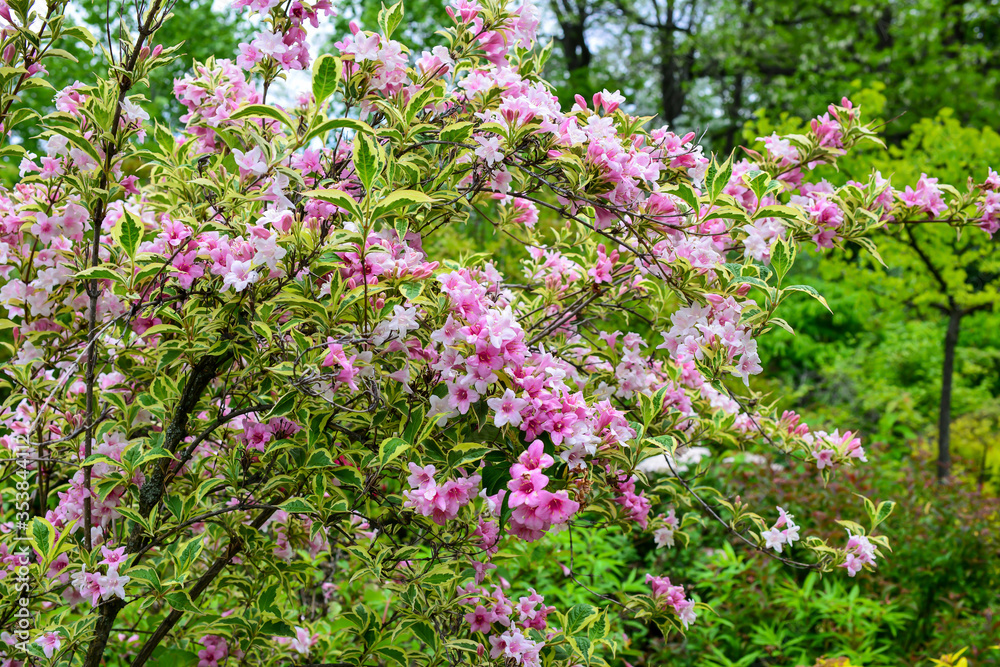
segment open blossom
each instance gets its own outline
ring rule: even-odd
[[[492,398],[487,400],[488,406],[495,412],[494,423],[498,428],[508,424],[516,427],[521,423],[521,419],[520,411],[529,404],[526,400],[517,398],[515,394],[511,389],[507,388],[503,396],[498,398]]]
[[[41,646],[43,652],[46,658],[52,658],[56,652],[58,652],[62,644],[62,639],[60,634],[56,632],[43,633],[43,634],[36,639],[35,643]]]
[[[785,512],[781,507],[777,507],[779,514],[779,518],[770,529],[761,533],[765,541],[765,548],[772,549],[778,553],[782,553],[784,547],[793,545],[799,538],[799,528],[794,522],[794,516]]]
[[[122,112],[122,118],[128,123],[140,123],[144,121],[148,121],[150,118],[149,114],[136,104],[125,98],[120,104]]]
[[[654,576],[647,573],[645,582],[651,586],[653,599],[662,607],[672,608],[685,629],[695,621],[697,615],[694,609],[695,604],[693,600],[687,598],[683,586],[672,585],[669,578]]]
[[[845,552],[845,562],[840,564],[840,566],[846,568],[849,576],[853,577],[867,565],[874,567],[876,559],[875,547],[865,535],[854,535],[848,533],[849,538]]]
[[[260,147],[256,147],[244,153],[238,149],[232,150],[236,159],[236,163],[242,172],[251,173],[258,176],[265,174],[268,170],[268,165],[264,157],[263,152]]]
[[[319,640],[319,634],[311,634],[307,629],[297,626],[295,628],[296,636],[291,640],[290,645],[293,650],[304,656],[308,655],[312,646]]]
[[[258,272],[253,270],[251,261],[242,261],[236,260],[231,257],[226,272],[223,277],[223,291],[231,287],[237,292],[241,292],[258,280],[260,276]]]
[[[500,137],[489,135],[479,135],[474,138],[479,145],[475,150],[475,154],[486,162],[487,165],[491,167],[497,163],[503,160],[504,156],[500,146]]]

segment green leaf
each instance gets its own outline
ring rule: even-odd
[[[99,279],[110,279],[120,283],[124,283],[124,277],[115,271],[114,265],[110,264],[102,264],[95,267],[93,267],[77,272],[74,277],[84,280]]]
[[[510,473],[509,468],[501,465],[488,465],[481,471],[482,479],[482,484],[488,495],[494,495],[500,490],[506,488],[508,482],[512,479]]]
[[[447,125],[440,131],[440,140],[443,141],[458,143],[464,143],[471,135],[474,125],[472,122],[464,121]]]
[[[374,208],[372,214],[372,219],[376,220],[399,208],[404,208],[411,205],[418,204],[433,203],[433,199],[425,194],[415,190],[401,190],[392,193],[380,201]]]
[[[280,504],[279,507],[290,514],[314,514],[318,511],[310,503],[303,499],[299,498],[293,498]]]
[[[700,214],[700,207],[698,198],[693,189],[689,186],[681,183],[676,189],[670,193],[680,197],[692,210],[692,212],[697,218]]]
[[[140,220],[136,220],[135,216],[126,209],[116,225],[113,233],[113,237],[129,257],[134,260],[136,252],[143,238],[144,232],[144,228]]]
[[[379,447],[379,452],[378,457],[382,468],[401,455],[406,451],[411,448],[411,445],[400,438],[396,437],[392,437],[382,441]]]
[[[354,217],[359,219],[364,216],[357,202],[348,194],[338,189],[318,189],[307,191],[302,193],[304,197],[319,199],[336,205],[348,211]]]
[[[390,646],[386,646],[375,649],[375,653],[391,661],[390,664],[395,663],[401,665],[408,665],[409,661],[408,654],[404,650]]]
[[[279,400],[268,413],[268,419],[285,415],[293,411],[298,394],[296,391],[290,391]]]
[[[231,115],[229,120],[237,120],[245,118],[264,118],[276,120],[291,128],[295,128],[297,124],[287,113],[273,106],[261,104],[252,104],[238,110]]]
[[[781,205],[769,205],[757,209],[753,216],[755,220],[768,217],[772,218],[793,219],[800,217],[800,211],[792,207]]]
[[[860,237],[851,240],[860,245],[866,250],[884,267],[888,268],[878,251],[876,245],[870,238],[864,237]]]
[[[312,452],[307,462],[303,467],[305,469],[312,469],[334,467],[336,464],[331,457],[329,452],[324,449],[318,449]]]
[[[349,129],[359,133],[365,133],[374,134],[374,129],[369,125],[361,121],[347,118],[335,118],[323,122],[308,133],[305,140],[308,141],[314,137],[319,136],[336,129]]]
[[[387,9],[384,4],[378,14],[378,24],[385,38],[389,39],[403,19],[403,3],[401,0]]]
[[[407,300],[412,301],[419,297],[423,289],[424,283],[422,282],[408,282],[400,284],[399,289],[400,292]]]
[[[567,622],[566,633],[570,635],[575,634],[595,620],[599,614],[599,610],[589,604],[581,603],[571,608],[567,615]]]
[[[382,166],[381,149],[370,135],[358,133],[354,139],[353,160],[355,169],[367,192],[371,190],[376,178],[381,171]]]
[[[342,65],[339,59],[329,54],[322,54],[315,62],[313,66],[312,91],[317,105],[319,108],[336,89],[340,81]]]
[[[482,443],[470,442],[468,443],[463,443],[451,449],[448,454],[448,462],[451,467],[456,468],[480,461],[486,454],[490,452],[490,449],[482,446]]]
[[[290,624],[280,620],[270,620],[261,625],[260,631],[262,635],[288,637],[296,637],[296,632]]]
[[[365,481],[358,469],[350,466],[342,466],[331,471],[331,474],[344,485],[359,487],[363,486]]]
[[[706,177],[706,181],[708,181],[711,198],[713,202],[718,198],[722,191],[728,183],[732,175],[732,156],[730,156],[720,167],[714,159],[711,167],[715,167],[710,175]]]
[[[794,243],[790,243],[779,236],[772,245],[770,265],[775,269],[779,283],[787,273],[793,265],[796,254],[796,247]]]
[[[281,615],[280,610],[276,603],[278,588],[278,584],[274,583],[264,589],[257,598],[257,605],[259,609],[277,616]]]
[[[874,528],[886,520],[892,513],[896,503],[892,501],[884,501],[879,503],[873,521],[872,529],[874,530]]]
[[[195,605],[189,595],[186,591],[175,591],[164,596],[170,607],[178,611],[187,612],[198,614],[202,613],[200,609]]]
[[[802,292],[808,294],[821,303],[829,312],[833,312],[822,295],[820,295],[816,289],[807,285],[794,285],[783,288],[782,292]],[[742,282],[749,282],[746,278]]]
[[[606,638],[611,633],[611,625],[608,613],[605,611],[600,613],[598,617],[588,631],[588,638],[593,642]]]
[[[436,650],[438,643],[438,639],[436,631],[427,623],[423,621],[417,621],[411,628],[416,636],[429,647]]]
[[[451,639],[446,643],[446,647],[462,651],[474,653],[478,652],[479,644],[474,641],[466,639]]]
[[[31,535],[33,543],[42,555],[43,559],[47,559],[53,555],[56,531],[50,522],[41,517],[33,517],[31,524]]]

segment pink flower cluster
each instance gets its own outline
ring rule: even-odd
[[[527,667],[539,667],[541,663],[539,653],[544,646],[544,642],[532,640],[523,633],[531,628],[543,633],[547,626],[547,616],[556,609],[545,605],[543,597],[530,588],[530,595],[521,597],[516,604],[505,595],[498,585],[491,593],[470,582],[458,591],[465,596],[464,603],[475,607],[463,617],[473,632],[480,632],[489,636],[491,660],[502,659],[510,663]]]
[[[831,468],[840,463],[853,459],[857,459],[863,462],[867,462],[866,454],[859,438],[849,431],[841,434],[836,430],[832,433],[827,433],[823,431],[815,431],[802,435],[803,439],[807,444],[812,446],[812,453],[816,460],[818,469]]]
[[[508,12],[509,18],[493,30],[486,30],[483,19],[480,15],[482,9],[476,0],[455,0],[445,9],[449,16],[458,24],[467,24],[467,29],[474,35],[487,60],[498,67],[508,67],[507,56],[510,48],[517,46],[528,48],[534,43],[539,22],[538,8],[530,0],[517,7],[512,7]]]
[[[565,524],[579,509],[579,503],[570,499],[566,490],[551,492],[545,489],[550,479],[542,472],[554,464],[554,459],[543,451],[543,443],[536,439],[519,457],[518,462],[511,466],[510,473],[512,478],[507,486],[510,492],[508,498],[508,506],[512,508],[510,533],[529,542],[537,541],[554,525]]]
[[[980,187],[984,190],[984,197],[982,201],[977,203],[977,212],[980,217],[979,227],[991,237],[1000,229],[1000,174],[990,168],[988,176]]]
[[[298,626],[294,627],[296,634],[295,638],[281,637],[274,638],[279,644],[288,645],[299,654],[303,656],[307,656],[314,645],[318,642],[320,635],[316,633],[310,633],[308,629]]]
[[[88,572],[84,569],[72,575],[71,582],[77,596],[76,600],[72,600],[74,591],[67,590],[64,594],[70,597],[70,602],[75,602],[89,599],[93,608],[102,600],[107,600],[115,597],[125,600],[125,586],[130,580],[129,576],[123,575],[118,572],[120,566],[126,559],[124,546],[116,549],[111,549],[106,546],[101,546],[101,552],[104,559],[97,564],[106,566],[106,573],[102,575],[99,571]]]
[[[874,568],[876,559],[875,551],[875,547],[865,535],[853,535],[848,532],[849,538],[846,549],[845,562],[839,565],[847,569],[849,576],[853,577],[862,570],[866,564]]]
[[[692,360],[703,361],[709,348],[721,348],[727,363],[734,364],[731,374],[741,378],[747,385],[749,375],[760,373],[762,369],[757,349],[757,341],[753,338],[749,329],[739,323],[744,304],[738,302],[732,297],[723,297],[711,294],[706,296],[708,304],[695,304],[678,309],[671,317],[672,329],[662,334],[664,341],[657,349],[667,349],[678,362],[682,363]]]
[[[375,287],[379,282],[380,278],[389,279],[409,278],[415,281],[429,277],[439,266],[439,262],[427,262],[425,254],[422,249],[420,235],[410,232],[401,240],[394,229],[389,228],[368,234],[363,251],[358,244],[354,250],[338,253],[343,263],[339,273],[346,282],[349,290],[364,284]]]
[[[371,72],[369,87],[380,94],[387,97],[397,94],[409,84],[407,73],[408,57],[402,44],[374,33],[363,32],[353,20],[349,25],[352,35],[333,45],[344,56],[351,56],[343,61],[345,79],[364,69]],[[416,88],[410,88],[411,92],[415,92]]]
[[[675,509],[671,508],[666,516],[659,515],[658,520],[665,524],[653,530],[654,542],[658,548],[669,547],[673,547],[675,542],[674,534],[679,527],[679,522],[677,518]]]
[[[429,517],[439,525],[444,525],[447,521],[455,518],[461,508],[469,504],[477,495],[481,481],[480,475],[465,476],[449,480],[440,486],[435,479],[436,469],[432,464],[422,468],[411,462],[408,465],[410,472],[407,481],[411,488],[402,493],[408,499],[404,502],[403,507],[412,508],[421,515]]]
[[[199,639],[199,643],[204,647],[198,651],[198,667],[219,667],[219,665],[225,663],[229,655],[229,647],[226,639],[216,635],[205,635]]]
[[[623,508],[627,516],[645,529],[648,524],[648,515],[651,509],[651,503],[643,491],[635,493],[638,478],[634,475],[627,477],[623,475],[619,479],[617,485],[618,496],[613,500]]]
[[[779,506],[777,510],[779,514],[779,518],[770,529],[761,533],[761,537],[765,539],[765,547],[772,549],[781,554],[784,546],[791,547],[799,538],[799,527],[794,522],[794,516],[787,513]]]
[[[200,152],[206,153],[213,152],[219,148],[214,128],[238,121],[230,121],[229,117],[241,106],[260,103],[262,97],[253,84],[248,81],[243,71],[228,60],[210,60],[204,64],[196,66],[195,73],[174,81],[173,91],[176,98],[189,111],[180,117],[180,121],[186,123],[187,131],[199,139]]]
[[[59,501],[54,509],[48,511],[45,518],[59,530],[74,521],[78,522],[74,529],[81,528],[84,511],[84,501],[89,494],[84,485],[84,471],[80,468],[71,479],[67,490],[57,492]],[[112,521],[120,516],[116,510],[125,492],[125,486],[118,486],[112,489],[102,501],[92,489],[90,492],[92,519],[94,523],[92,530],[94,540],[99,542],[110,528]],[[122,432],[114,431],[102,435],[100,442],[93,447],[93,453],[106,456],[115,461],[121,462],[122,454],[129,443]],[[117,468],[106,462],[97,462],[92,468],[92,481],[93,485]],[[135,483],[140,484],[145,480],[141,472],[137,471]],[[81,444],[79,456],[83,460],[84,449]]]
[[[661,609],[672,608],[685,629],[696,620],[695,602],[685,596],[684,587],[672,585],[669,578],[654,576],[647,573],[645,582],[651,586],[653,598]]]
[[[936,217],[948,209],[943,200],[937,178],[931,178],[922,173],[915,189],[907,185],[903,192],[897,195],[902,204],[907,207],[917,209],[925,213],[930,217]]]
[[[240,55],[237,60],[237,65],[246,70],[252,69],[255,64],[267,58],[272,58],[283,70],[301,70],[308,69],[310,60],[306,31],[304,25],[307,21],[316,29],[319,25],[320,11],[326,16],[336,15],[336,11],[329,0],[308,0],[304,3],[299,0],[294,0],[288,8],[287,19],[282,30],[278,31],[265,30],[257,33],[251,43],[239,43]],[[281,4],[281,0],[234,0],[233,5],[236,9],[248,7],[255,12],[267,12]]]

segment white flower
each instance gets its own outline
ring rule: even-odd
[[[128,123],[147,121],[150,119],[149,114],[136,104],[125,98],[120,104],[120,106],[122,113],[122,118]]]

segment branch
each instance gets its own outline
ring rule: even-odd
[[[189,592],[190,597],[194,602],[224,569],[231,559],[241,552],[244,545],[234,538],[229,544],[225,554],[217,558],[210,568],[202,575]],[[144,665],[160,642],[173,629],[184,613],[174,609],[160,624],[143,646],[133,661],[130,667],[140,667]],[[276,506],[263,511],[251,525],[252,529],[259,530],[277,510]]]

